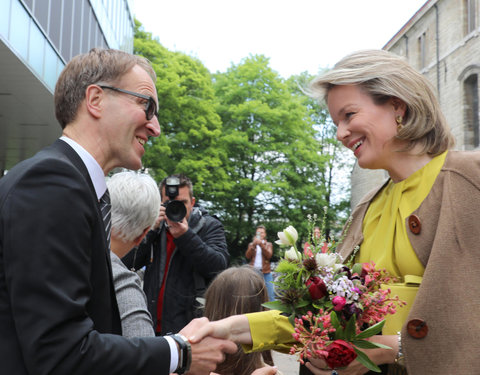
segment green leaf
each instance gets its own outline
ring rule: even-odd
[[[361,339],[363,340],[353,340],[353,345],[359,348],[364,349],[371,349],[380,348],[387,349],[391,349],[391,347],[381,344]]]
[[[293,312],[291,306],[285,305],[282,302],[278,301],[270,301],[272,302],[267,302],[262,304],[262,306],[272,310],[278,310],[282,312],[289,313]]]
[[[352,315],[352,316],[347,323],[347,326],[346,324],[344,335],[347,341],[352,341],[355,336],[356,332],[356,320],[355,315]]]
[[[362,364],[364,366],[370,370],[374,372],[380,373],[381,369],[371,361],[367,355],[363,352],[356,348],[354,348],[355,353],[356,351],[357,356],[356,360]]]
[[[364,339],[372,336],[377,334],[381,332],[385,323],[385,320],[382,320],[382,321],[368,328],[357,335],[356,334],[355,339]]]

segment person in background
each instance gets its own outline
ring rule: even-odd
[[[147,174],[129,171],[116,173],[107,179],[106,183],[110,195],[112,207],[111,214],[112,225],[111,240],[111,257],[113,281],[122,325],[122,335],[126,337],[142,337],[155,336],[151,316],[148,310],[140,278],[136,273],[128,270],[121,260],[131,249],[134,253],[137,247],[155,222],[160,208],[160,194],[156,182]]]
[[[256,233],[251,243],[249,243],[245,256],[249,262],[249,264],[262,273],[267,287],[269,300],[270,301],[274,301],[274,294],[273,279],[271,273],[271,267],[270,260],[273,254],[273,248],[272,243],[266,240],[266,227],[260,224],[256,229]]]
[[[109,244],[110,236],[109,197],[104,177],[114,168],[140,169],[145,143],[160,134],[157,112],[158,104],[155,73],[146,59],[122,51],[110,49],[93,49],[88,53],[76,56],[66,65],[57,82],[54,95],[56,116],[63,130],[61,138],[29,159],[19,163],[0,179],[0,358],[3,373],[19,375],[33,374],[111,374],[167,374],[174,371],[181,373],[191,367],[192,374],[208,374],[223,358],[224,352],[236,352],[235,343],[210,337],[192,344],[183,336],[190,336],[200,328],[209,324],[206,318],[195,320],[181,331],[182,336],[133,338],[123,337],[112,277]]]
[[[205,294],[205,307],[204,316],[212,321],[216,321],[232,315],[256,312],[264,310],[262,304],[268,301],[268,295],[264,280],[260,274],[250,266],[246,265],[239,267],[232,267],[225,270],[216,277],[208,288]],[[249,375],[256,370],[266,366],[265,361],[273,366],[270,351],[245,354],[240,347],[237,353],[227,355],[225,361],[217,367],[216,373],[223,375]]]
[[[176,332],[196,317],[201,316],[201,311],[197,298],[202,297],[211,280],[219,273],[228,267],[229,257],[223,225],[215,216],[209,215],[205,209],[195,204],[192,181],[181,173],[164,178],[160,185],[162,204],[155,229],[149,232],[144,241],[139,245],[137,253],[132,252],[122,259],[129,269],[138,269],[146,265],[144,280],[144,290],[147,296],[148,306],[154,322],[154,328],[157,335],[162,335],[172,332]],[[169,219],[166,212],[169,206],[175,207],[174,215],[183,211],[184,216],[180,219]]]

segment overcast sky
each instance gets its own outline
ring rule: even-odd
[[[321,68],[330,67],[343,56],[358,49],[371,48],[382,48],[422,6],[427,0],[226,0],[131,0],[134,16],[143,24],[145,30],[158,37],[162,45],[173,51],[180,51],[200,59],[211,72],[224,71],[233,64],[237,64],[250,54],[263,54],[270,59],[270,66],[285,78],[306,71],[315,75]]]

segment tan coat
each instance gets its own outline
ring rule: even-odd
[[[406,322],[402,329],[402,346],[409,375],[423,375],[480,374],[480,152],[468,152],[450,151],[447,155],[445,163],[426,199],[413,214],[418,217],[420,224],[420,233],[414,234],[409,227],[409,221],[407,217],[406,227],[411,244],[421,262],[426,267],[423,280]],[[377,189],[364,197],[352,213],[352,222],[343,243],[339,245],[339,251],[346,258],[357,245],[361,244],[363,239],[362,228],[363,219],[370,202],[381,189]],[[424,338],[412,338],[406,324],[414,319],[419,319],[425,322],[428,328],[428,332]]]
[[[264,241],[263,243],[259,244],[262,250],[262,273],[266,274],[271,272],[270,260],[273,254],[273,246],[271,242]],[[252,241],[248,246],[245,256],[249,261],[249,265],[253,266],[254,264],[256,253],[256,244],[255,246]]]

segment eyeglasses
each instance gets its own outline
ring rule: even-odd
[[[154,115],[158,117],[157,107],[156,103],[153,97],[141,94],[126,90],[110,86],[102,85],[98,86],[104,89],[108,89],[126,94],[130,95],[147,100],[146,106],[144,111],[145,111],[147,121],[152,119]]]

